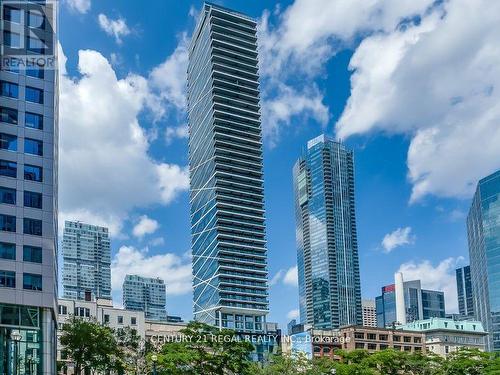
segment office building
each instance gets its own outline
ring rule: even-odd
[[[297,261],[298,267],[300,322],[306,324],[310,324],[317,329],[332,329],[354,324],[362,325],[362,314],[358,251],[355,212],[354,187],[354,168],[353,153],[343,145],[323,135],[308,142],[306,149],[296,163],[293,169],[296,221]]]
[[[461,316],[466,317],[474,317],[473,299],[472,292],[471,276],[470,271],[470,266],[466,266],[461,268],[456,269],[456,276],[457,288],[458,302],[459,312]]]
[[[402,273],[395,273],[395,284],[393,284],[382,287],[382,294],[376,298],[376,305],[377,327],[391,327],[395,325],[405,324],[417,320],[428,319],[434,317],[445,318],[445,306],[444,293],[441,291],[437,291],[422,289],[420,280],[404,281]]]
[[[58,95],[57,72],[53,69],[57,66],[56,3],[9,2],[2,1],[0,5],[2,14],[0,28],[1,38],[0,103],[0,368],[0,374],[10,375],[30,373],[40,375],[56,374],[56,356],[57,266],[58,138]],[[52,65],[40,65],[26,62],[36,56],[41,64],[51,59]]]
[[[482,322],[485,329],[489,334],[486,344],[486,351],[500,351],[500,170],[479,181],[467,219],[470,266],[470,270],[475,317]]]
[[[66,221],[63,234],[62,250],[63,254],[63,276],[62,281],[64,298],[80,300],[93,301],[100,299],[111,299],[111,265],[110,242],[108,228],[98,226],[75,221]]]
[[[377,327],[377,322],[376,309],[375,300],[363,299],[362,302],[362,308],[363,326],[368,327]]]
[[[262,135],[259,98],[257,39],[256,21],[244,15],[213,4],[205,4],[194,32],[189,50],[187,97],[188,105],[191,230],[194,301],[194,316],[196,320],[216,326],[231,328],[241,332],[264,332],[266,316],[268,312],[268,278],[264,202]]]
[[[123,304],[125,309],[129,310],[144,311],[146,319],[153,320],[166,321],[167,317],[167,313],[165,308],[166,302],[166,289],[164,281],[159,278],[148,278],[135,275],[126,275],[123,284]]]
[[[451,353],[457,350],[464,348],[478,349],[484,352],[485,344],[485,338],[487,334],[484,330],[480,321],[467,320],[455,321],[457,320],[442,318],[429,318],[431,319],[419,320],[397,327],[398,331],[402,330],[420,332],[425,334],[425,343],[428,351],[432,352],[441,356],[446,357]]]

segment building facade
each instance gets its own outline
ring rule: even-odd
[[[470,267],[472,289],[475,317],[482,322],[485,329],[489,334],[486,344],[486,351],[500,351],[500,170],[491,175],[480,180],[477,187],[467,219]]]
[[[376,312],[377,326],[389,328],[395,325],[404,324],[418,320],[427,319],[434,317],[445,318],[445,306],[444,293],[441,291],[437,291],[422,289],[420,280],[403,281],[402,274],[395,274],[396,283],[382,287],[382,294],[376,298]]]
[[[56,360],[57,272],[58,122],[57,39],[57,6],[52,2],[38,4],[21,1],[1,1],[1,16],[0,127],[0,374],[28,374],[47,375],[56,373]],[[51,66],[25,65],[31,56],[44,60],[51,58],[55,64]]]
[[[466,266],[461,268],[456,269],[456,278],[457,286],[458,302],[459,312],[462,317],[474,317],[473,297],[472,290],[471,276],[470,271],[470,266]]]
[[[363,299],[362,302],[363,326],[368,327],[377,327],[377,318],[375,300]]]
[[[428,350],[441,356],[446,357],[451,353],[462,348],[475,348],[484,351],[485,347],[485,338],[487,334],[484,330],[480,321],[463,320],[457,321],[452,319],[438,318],[431,318],[429,319],[415,321],[398,327],[398,330],[401,329],[409,331],[421,332],[425,334],[425,343]]]
[[[100,299],[111,299],[111,265],[110,242],[108,228],[83,223],[76,221],[66,221],[63,234],[63,274],[62,281],[64,298],[71,299],[93,301]]]
[[[293,170],[296,222],[297,262],[298,267],[300,323],[310,324],[317,329],[331,329],[354,324],[362,325],[362,312],[354,194],[354,165],[353,154],[344,145],[322,135],[308,142],[306,150],[296,163]]]
[[[153,320],[166,321],[167,317],[166,306],[166,289],[164,281],[159,278],[148,278],[135,275],[126,275],[123,284],[123,304],[125,309],[129,310],[144,311],[146,319]]]
[[[264,332],[266,316],[268,312],[267,254],[265,228],[262,140],[256,26],[256,21],[244,15],[213,4],[204,4],[189,50],[188,85],[190,196],[194,301],[194,316],[196,320],[221,327],[226,327],[246,332]]]

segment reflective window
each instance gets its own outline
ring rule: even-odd
[[[42,291],[42,276],[37,274],[25,273],[23,275],[23,289],[30,290]]]
[[[0,174],[1,176],[12,177],[16,178],[17,176],[17,163],[15,162],[8,161],[4,160],[0,160]]]
[[[33,246],[24,245],[23,248],[23,261],[30,262],[38,263],[42,263],[42,248]]]
[[[4,40],[5,45],[16,48],[20,48],[21,44],[21,39],[20,34],[4,30],[3,34]]]
[[[25,100],[31,102],[36,103],[43,104],[43,90],[36,88],[26,86],[25,93]]]
[[[15,23],[21,24],[21,10],[19,9],[8,6],[4,6],[3,15],[5,20]]]
[[[43,176],[42,168],[37,166],[29,165],[25,165],[24,168],[24,179],[27,180],[33,181],[42,182]]]
[[[43,130],[43,116],[39,114],[32,113],[26,112],[25,115],[25,126],[31,128],[42,130]]]
[[[11,124],[15,124],[14,125],[18,123],[18,111],[14,109],[4,107],[0,107],[0,121]]]
[[[11,188],[1,187],[0,188],[0,203],[16,205],[16,190]]]
[[[40,193],[28,191],[24,191],[24,206],[27,207],[42,209],[42,194]]]
[[[31,77],[43,79],[44,77],[44,70],[39,68],[33,67],[34,68],[26,69],[26,75]]]
[[[39,12],[35,10],[31,10],[29,11],[28,20],[28,25],[33,28],[38,28],[42,29],[45,28],[45,19],[43,15]]]
[[[1,81],[0,84],[1,91],[1,95],[4,96],[12,98],[18,98],[18,86],[17,84],[5,81]]]
[[[17,151],[17,137],[14,135],[2,133],[0,133],[0,149],[2,149],[12,151]]]
[[[15,288],[16,285],[15,280],[15,272],[11,271],[5,271],[1,270],[0,273],[0,287],[6,287]]]
[[[25,138],[24,147],[24,152],[30,154],[34,155],[43,156],[43,142],[38,140],[27,138]]]
[[[16,232],[16,218],[15,216],[0,214],[0,230],[10,232]]]
[[[23,221],[23,233],[26,234],[31,235],[42,236],[42,221],[40,220],[28,218],[24,218]]]
[[[12,243],[10,243],[0,242],[0,258],[4,259],[15,260],[16,258],[16,245]]]
[[[44,53],[46,48],[45,41],[42,40],[37,38],[27,37],[27,51],[39,54],[43,54]]]

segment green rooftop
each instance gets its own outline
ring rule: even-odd
[[[429,318],[431,319],[420,320],[398,326],[397,329],[423,332],[432,331],[442,330],[453,331],[485,333],[482,323],[480,321],[470,320],[463,320],[463,321],[445,318]]]

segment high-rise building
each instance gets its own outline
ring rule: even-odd
[[[55,2],[2,1],[0,31],[1,64],[0,77],[0,342],[0,375],[26,374],[28,367],[32,374],[45,375],[56,373],[57,283],[57,257],[58,177],[58,106],[56,17],[57,9]],[[53,62],[49,65],[37,65],[49,61]]]
[[[362,308],[363,326],[368,327],[377,327],[377,322],[376,309],[375,300],[367,299],[363,299],[362,302]]]
[[[485,329],[489,334],[486,344],[486,351],[500,351],[500,170],[479,181],[467,219],[470,266],[470,270],[475,317],[482,322]]]
[[[308,141],[307,148],[294,166],[293,173],[295,200],[300,319],[301,323],[310,324],[317,329],[333,329],[349,325],[362,324],[362,315],[359,264],[356,227],[354,189],[354,169],[353,152],[347,149],[343,144],[336,142],[324,135]]]
[[[382,294],[376,298],[376,305],[377,327],[390,327],[396,324],[406,324],[418,320],[427,319],[435,317],[440,318],[445,318],[445,306],[444,293],[441,291],[437,291],[422,289],[420,280],[404,281],[402,273],[395,273],[395,284],[393,284],[382,287]]]
[[[133,275],[126,275],[123,284],[123,305],[126,310],[145,311],[145,318],[148,320],[152,320],[167,321],[167,315],[165,307],[166,303],[166,287],[164,281],[159,278],[150,278]]]
[[[470,266],[466,266],[461,268],[456,269],[456,278],[457,286],[458,302],[459,312],[462,317],[474,317],[473,299],[470,269]]]
[[[62,281],[64,298],[71,299],[93,301],[97,299],[111,299],[111,273],[110,268],[111,262],[109,233],[107,228],[75,221],[66,221],[63,234],[63,276]]]
[[[196,320],[221,327],[233,328],[241,332],[263,332],[266,326],[265,321],[268,310],[267,255],[265,231],[262,136],[259,97],[257,38],[255,20],[244,15],[213,4],[205,4],[203,8],[189,48],[188,83],[189,151],[193,284],[194,292],[194,316]]]

